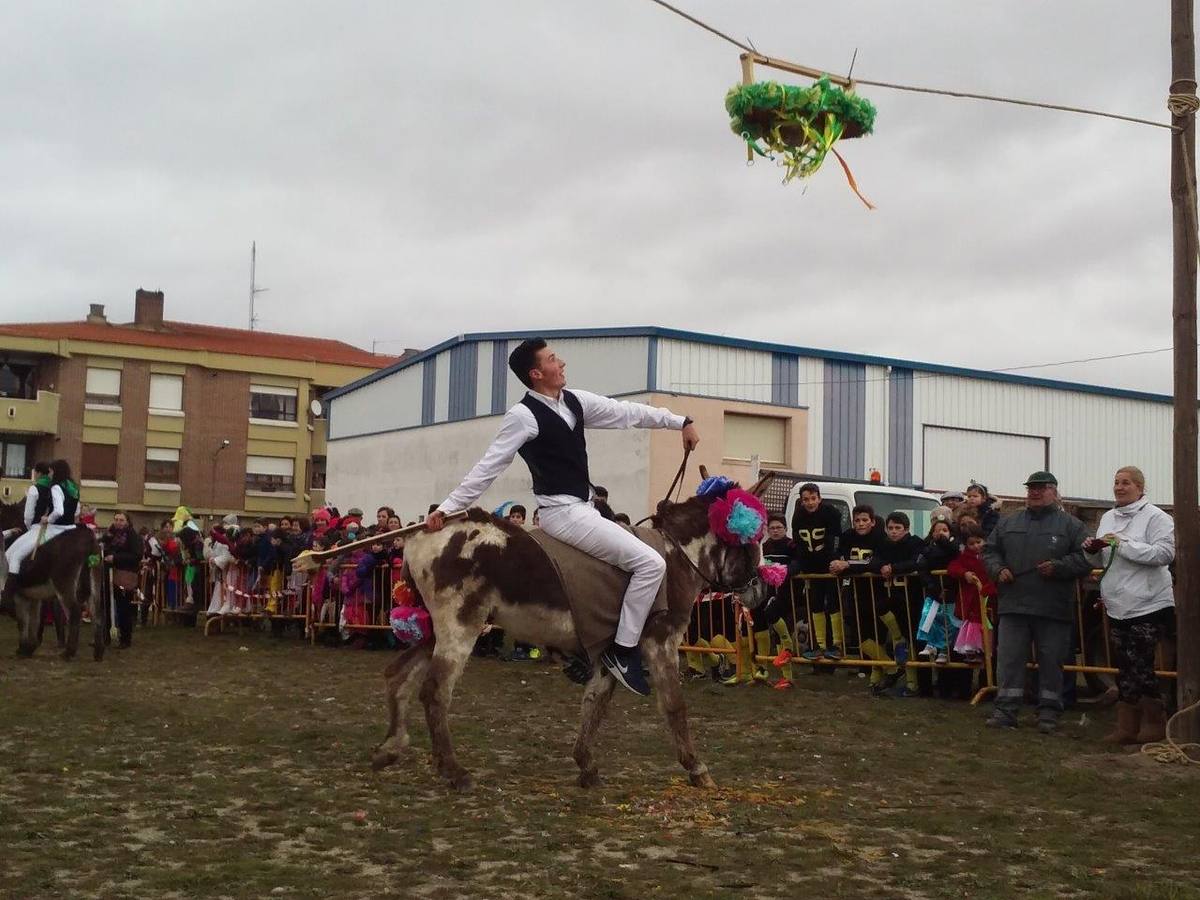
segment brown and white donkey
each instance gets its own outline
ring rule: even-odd
[[[424,706],[436,771],[456,789],[470,789],[472,777],[456,759],[447,718],[454,690],[483,626],[490,621],[517,640],[574,654],[579,644],[567,599],[553,563],[530,534],[477,508],[438,532],[418,532],[405,545],[406,574],[431,613],[434,641],[405,650],[385,671],[390,722],[387,734],[374,752],[373,767],[379,770],[396,762],[409,741],[406,724],[410,701],[416,693]],[[664,583],[668,610],[650,615],[642,632],[641,649],[651,683],[681,763],[695,787],[715,787],[706,765],[697,758],[690,733],[678,670],[678,650],[699,592],[706,588],[752,592],[760,589],[756,576],[760,560],[759,544],[732,545],[722,542],[709,530],[709,498],[693,497],[681,503],[661,503],[652,524],[665,538],[667,568]],[[586,788],[600,783],[592,748],[617,682],[602,667],[596,666],[584,690],[580,728],[572,755],[580,770],[578,784]]]

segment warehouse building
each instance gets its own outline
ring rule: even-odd
[[[1023,495],[1022,481],[1032,471],[1048,468],[1058,474],[1064,496],[1094,499],[1109,498],[1114,469],[1132,463],[1146,471],[1149,493],[1156,502],[1170,504],[1172,407],[1168,396],[903,360],[738,339],[655,327],[547,331],[542,333],[567,363],[568,385],[672,409],[695,419],[703,442],[694,457],[711,471],[748,481],[755,465],[859,480],[878,470],[886,483],[934,490],[959,489],[978,479],[1000,495]],[[507,369],[507,354],[527,333],[464,334],[329,393],[328,498],[340,506],[392,503],[409,519],[445,497],[487,447],[505,410],[520,399],[525,389]],[[663,495],[682,457],[678,435],[670,432],[589,433],[592,478],[609,489],[615,507],[639,518]],[[519,461],[485,495],[480,504],[492,509],[505,501],[531,502],[528,473]]]

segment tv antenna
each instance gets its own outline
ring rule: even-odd
[[[269,288],[258,287],[256,283],[256,242],[252,242],[250,276],[249,301],[249,330],[254,331],[258,320],[255,311],[255,299],[257,294],[265,292],[269,290]]]

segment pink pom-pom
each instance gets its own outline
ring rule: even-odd
[[[781,564],[773,563],[760,566],[758,571],[761,579],[771,587],[776,588],[783,584],[787,576],[787,567]]]
[[[758,542],[766,531],[767,511],[758,498],[746,491],[739,488],[732,488],[710,505],[708,512],[710,527],[714,534],[725,543],[733,545],[745,545]]]

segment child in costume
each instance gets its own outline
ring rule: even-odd
[[[959,555],[948,567],[948,575],[959,583],[958,604],[956,613],[963,623],[954,646],[955,652],[961,654],[967,662],[977,662],[982,659],[985,641],[988,637],[983,624],[983,602],[995,599],[997,588],[988,576],[981,557],[986,538],[981,529],[975,528],[965,532],[963,536],[966,545]]]
[[[819,488],[814,483],[805,483],[800,490],[800,496],[793,513],[791,525],[795,550],[789,570],[789,583],[794,575],[828,575],[831,562],[837,557],[837,543],[842,530],[842,519],[836,508],[822,500]],[[803,658],[814,661],[824,657],[834,661],[842,658],[841,647],[844,642],[843,624],[836,582],[825,578],[804,579],[804,594],[813,631],[810,649],[804,652]]]
[[[177,508],[172,521],[172,530],[179,542],[183,571],[184,593],[184,607],[193,607],[195,603],[194,594],[194,585],[198,567],[203,561],[203,536],[189,509],[182,505]]]

